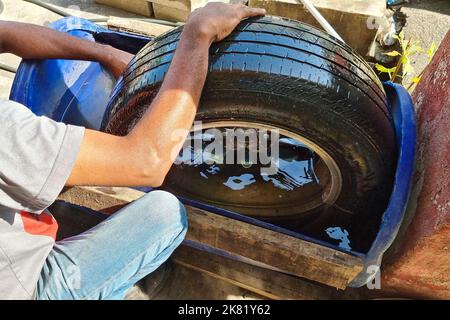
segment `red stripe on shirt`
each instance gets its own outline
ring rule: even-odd
[[[44,211],[40,214],[32,214],[21,210],[20,214],[23,222],[25,232],[34,235],[41,235],[48,236],[56,240],[56,236],[58,228],[58,222],[54,219],[52,215]]]

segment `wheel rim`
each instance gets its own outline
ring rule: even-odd
[[[215,121],[201,124],[201,135],[198,128],[193,128],[187,140],[191,142],[191,147],[187,148],[187,144],[174,165],[166,181],[165,188],[179,195],[251,216],[259,216],[269,218],[306,215],[320,207],[328,207],[335,203],[342,189],[342,175],[334,159],[321,147],[307,138],[288,130],[261,123],[242,121]],[[224,155],[228,147],[236,163],[238,148],[229,148],[227,137],[231,132],[236,133],[239,129],[252,133],[251,129],[255,129],[258,135],[264,132],[270,133],[272,140],[278,142],[279,150],[276,174],[263,174],[261,170],[264,166],[259,163],[252,163],[247,156],[252,149],[253,143],[245,141],[246,158],[244,162],[232,164],[220,163],[226,160],[217,158],[217,152],[213,154],[206,152],[209,141],[205,145],[204,140],[210,129],[216,129],[223,133]],[[203,142],[198,144],[196,149],[191,148],[199,139]],[[198,158],[200,152],[204,161],[191,161]],[[278,133],[278,138],[273,138],[274,132]],[[257,149],[259,153],[262,148]]]

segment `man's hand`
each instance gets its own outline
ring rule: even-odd
[[[251,8],[241,5],[231,5],[220,3],[209,3],[204,7],[196,10],[192,13],[184,27],[171,64],[158,93],[142,118],[128,135],[123,138],[92,130],[87,130],[74,168],[66,184],[71,185],[151,186],[155,187],[160,186],[179,152],[193,123],[206,77],[208,67],[209,47],[213,41],[218,41],[229,35],[242,19],[264,14],[264,10]]]
[[[116,79],[120,77],[120,76],[125,70],[127,66],[131,60],[134,56],[129,53],[115,48],[107,45],[107,49],[104,56],[100,57],[102,65],[109,70],[110,70]]]
[[[204,36],[211,42],[219,41],[223,39],[231,33],[239,23],[242,20],[251,17],[265,15],[265,9],[255,8],[248,7],[242,4],[233,4],[231,5],[218,2],[211,2],[204,7],[194,10],[190,15],[186,23],[184,28],[189,30],[194,29],[198,36]]]
[[[66,59],[96,61],[100,62],[105,68],[109,69],[116,78],[120,76],[131,59],[132,55],[128,53],[114,48],[108,45],[101,44],[71,36],[66,33],[56,31],[48,28],[30,24],[8,21],[0,21],[0,53],[7,52],[17,55],[25,59]]]

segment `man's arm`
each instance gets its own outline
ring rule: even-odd
[[[71,36],[65,33],[56,31],[49,28],[24,23],[4,21],[0,21],[0,53],[11,53],[26,59],[67,59],[93,61],[97,61],[112,72],[115,77],[119,77],[133,56],[126,52],[114,48],[110,46],[97,43]]]
[[[163,83],[156,97],[142,118],[128,135],[124,137],[119,137],[90,130],[86,130],[79,155],[71,175],[68,180],[67,185],[102,185],[125,186],[160,186],[183,144],[187,134],[194,120],[207,72],[209,47],[212,42],[221,40],[232,32],[241,20],[253,16],[261,15],[266,12],[262,9],[250,8],[243,5],[229,5],[221,3],[209,3],[203,8],[195,10],[191,15],[185,25],[174,56]],[[186,132],[182,135],[173,135],[177,132]]]

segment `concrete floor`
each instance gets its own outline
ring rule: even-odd
[[[424,48],[428,48],[432,42],[439,44],[450,27],[450,0],[412,0],[411,4],[407,5],[403,10],[408,16],[408,23],[405,28],[406,37],[411,37],[419,42]],[[182,291],[178,290],[179,286],[178,280],[167,285],[164,291],[164,297],[180,299],[187,298],[195,298],[204,299],[208,297],[239,299],[250,299],[261,298],[241,289],[230,285],[222,281],[198,274],[186,269],[175,269],[176,279],[184,278],[194,284],[203,283],[202,290],[186,289]],[[62,17],[28,2],[17,0],[0,0],[0,19],[32,23],[44,25]],[[102,5],[95,4],[93,0],[81,0],[77,1],[61,0],[46,0],[46,2],[67,11],[76,16],[87,18],[107,17],[112,15],[122,17],[135,17],[136,15]],[[8,98],[14,74],[0,70],[0,98]],[[21,63],[19,58],[9,54],[1,54],[0,62],[16,67]],[[428,60],[423,56],[417,56],[413,60],[417,75],[426,65]],[[138,299],[147,298],[136,290],[131,293],[130,298]],[[162,298],[160,293],[157,298]]]
[[[406,39],[412,39],[412,41],[417,41],[418,44],[427,51],[433,42],[438,46],[450,28],[450,0],[411,0],[411,3],[403,7],[402,11],[408,16],[407,20],[407,24],[404,29]],[[425,68],[428,63],[427,55],[418,55],[413,57],[412,64],[415,70],[413,73],[406,77],[404,83],[408,86],[412,77],[419,74]]]

